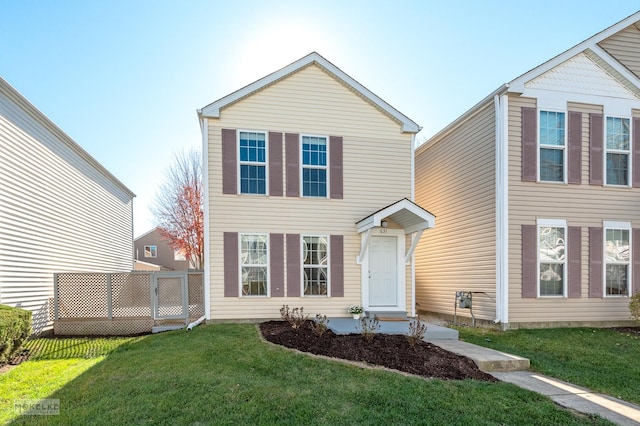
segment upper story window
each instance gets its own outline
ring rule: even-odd
[[[630,294],[629,290],[630,286],[630,240],[631,228],[629,223],[609,223],[605,222],[604,227],[605,251],[604,249],[605,260],[605,296],[625,296]]]
[[[326,236],[302,236],[302,243],[303,275],[303,294],[306,296],[315,295],[324,296],[328,295],[328,240]]]
[[[174,261],[186,261],[186,256],[184,251],[180,249],[175,249],[174,252]]]
[[[565,182],[565,174],[566,120],[566,115],[564,112],[540,111],[539,140],[539,180],[551,182]]]
[[[566,222],[562,221],[544,220],[538,220],[538,244],[539,296],[565,296],[566,269],[566,258],[565,254],[566,248]]]
[[[629,185],[630,155],[630,120],[627,118],[613,117],[606,117],[605,141],[606,159],[606,184],[611,185],[620,185],[625,186]]]
[[[157,258],[157,246],[155,245],[145,245],[144,248],[144,257],[147,258]]]
[[[301,152],[302,156],[302,195],[308,197],[327,197],[327,138],[320,136],[302,136],[302,148]]]
[[[247,296],[267,296],[268,280],[268,266],[267,235],[263,234],[252,234],[250,235],[240,235],[240,241],[241,277],[242,295]]]
[[[266,194],[266,164],[267,160],[266,156],[266,134],[259,132],[251,132],[241,131],[239,134],[239,140],[240,194]]]

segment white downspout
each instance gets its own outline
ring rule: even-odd
[[[415,282],[416,284],[415,275],[415,249],[411,255],[411,318],[416,316],[416,294]],[[411,135],[411,201],[415,203],[415,135],[413,132]]]
[[[204,303],[205,317],[207,320],[211,319],[211,271],[210,244],[210,221],[209,198],[209,187],[210,185],[208,171],[208,119],[201,116],[202,146],[203,172],[204,194],[204,266]]]
[[[499,95],[495,94],[494,99],[495,110],[496,180],[496,316],[495,323],[501,323],[505,327],[509,320],[508,315],[508,234],[508,114],[508,98],[507,94]]]

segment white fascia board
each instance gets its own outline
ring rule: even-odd
[[[406,227],[403,231],[407,234],[430,228],[435,225],[435,216],[416,205],[412,202],[406,199],[403,199],[367,217],[356,223],[358,233],[361,233],[375,227],[381,226],[382,220],[389,217],[402,210],[406,210],[421,219],[420,223]]]
[[[628,17],[591,37],[571,48],[542,64],[525,73],[513,80],[509,84],[510,88],[510,92],[523,93],[525,83],[539,76],[574,56],[588,49],[594,50],[598,43],[634,23],[640,20],[640,12],[636,12]]]
[[[624,78],[628,80],[628,82],[640,90],[640,79],[632,73],[624,66],[598,45],[595,45],[589,48],[589,50],[599,57],[609,65]],[[623,84],[626,82],[620,82]]]
[[[402,124],[402,131],[406,133],[417,133],[422,129],[419,125],[397,110],[376,95],[316,52],[313,52],[308,55],[269,75],[258,80],[206,106],[198,111],[199,115],[211,118],[219,118],[221,109],[228,105],[269,85],[286,76],[306,67],[311,64],[315,63],[322,67],[359,93],[365,98]]]
[[[494,100],[494,96],[503,94],[507,92],[510,86],[503,84],[495,90],[457,118],[446,127],[431,137],[422,144],[414,149],[414,155],[418,155],[423,151],[434,145],[436,143],[475,115],[490,103],[493,104]]]

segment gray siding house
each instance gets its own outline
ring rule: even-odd
[[[0,77],[0,304],[23,307],[34,312],[34,332],[48,322],[49,301],[54,295],[53,281],[54,273],[79,271],[112,272],[131,271],[133,264],[133,193],[4,80]]]
[[[180,271],[189,269],[189,263],[183,254],[173,249],[170,245],[169,241],[161,235],[159,228],[156,227],[144,234],[137,237],[134,241],[135,257],[136,261],[135,270],[175,270]],[[154,264],[158,268],[153,268]]]

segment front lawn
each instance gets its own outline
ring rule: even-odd
[[[568,328],[525,330],[513,330],[502,332],[476,328],[460,327],[459,331],[461,340],[516,355],[530,359],[532,370],[589,388],[594,391],[607,394],[631,402],[640,403],[640,364],[637,360],[640,356],[640,338],[637,334],[623,333],[610,329],[586,328]]]
[[[11,409],[13,397],[60,399],[60,416],[25,416],[16,419],[13,424],[338,424],[431,424],[437,425],[500,424],[611,424],[604,420],[581,417],[559,408],[547,398],[506,383],[428,380],[379,369],[365,369],[290,351],[261,341],[254,324],[219,324],[199,327],[190,332],[177,331],[123,341],[107,355],[99,355],[103,350],[78,351],[79,358],[31,360],[0,376],[0,394]],[[37,374],[38,390],[24,396],[11,394],[13,388],[26,388],[32,374]],[[14,416],[12,410],[3,410],[1,421],[10,421]],[[38,373],[45,363],[55,363],[51,373]],[[71,372],[67,363],[76,363],[81,367]],[[46,386],[47,382],[55,382],[56,386]]]

